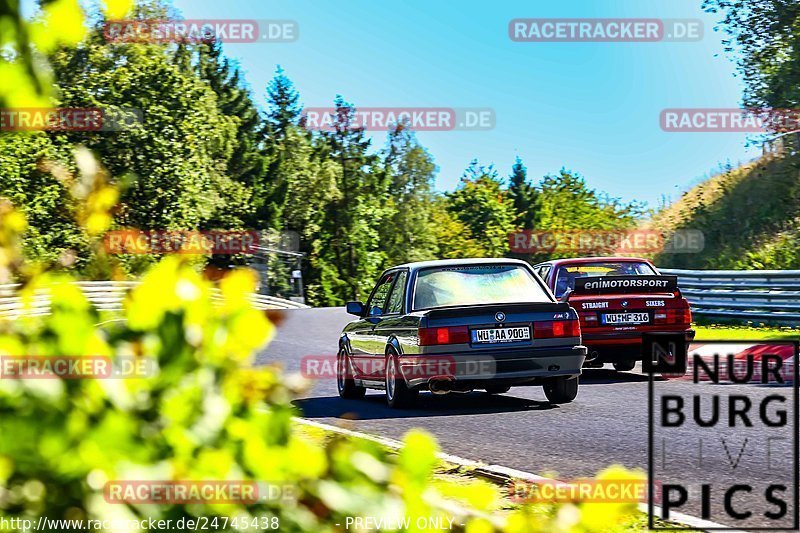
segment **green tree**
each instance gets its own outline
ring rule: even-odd
[[[736,51],[739,69],[745,83],[744,106],[758,108],[781,108],[796,109],[800,104],[800,4],[794,0],[704,0],[703,6],[708,12],[724,14],[722,22],[732,40],[725,41],[728,51]]]
[[[67,184],[57,178],[58,169],[51,168],[54,161],[69,162],[72,158],[72,146],[61,136],[53,136],[44,132],[0,134],[0,196],[9,199],[27,217],[28,231],[24,234],[23,243],[26,256],[31,261],[57,262],[62,255],[68,252],[77,256],[74,267],[82,269],[89,254],[87,244],[74,221],[76,214],[74,205],[69,198]]]
[[[224,116],[234,118],[236,127],[235,139],[230,155],[225,165],[225,174],[235,182],[240,183],[253,193],[262,190],[265,183],[269,181],[269,158],[266,153],[265,142],[266,131],[258,108],[254,102],[250,91],[245,84],[240,69],[224,56],[221,43],[215,40],[210,43],[197,45],[197,55],[196,68],[201,79],[207,82],[216,95],[217,107]],[[259,229],[270,227],[257,216],[251,203],[258,207],[260,196],[253,194],[252,201],[239,206],[242,217],[250,226]]]
[[[437,195],[433,203],[431,214],[431,219],[438,250],[438,258],[445,259],[452,259],[476,257],[483,257],[487,254],[482,244],[472,234],[469,227],[456,216],[449,208],[449,199],[443,195]]]
[[[381,247],[385,251],[388,263],[395,264],[410,261],[426,260],[435,258],[438,251],[436,240],[435,223],[432,218],[434,196],[433,187],[437,168],[430,153],[418,142],[414,133],[404,124],[399,124],[389,132],[387,145],[383,152],[383,170],[388,175],[387,223],[381,225]]]
[[[98,154],[114,176],[130,174],[134,179],[121,198],[123,203],[116,216],[118,224],[139,228],[200,229],[241,227],[243,223],[240,213],[249,205],[249,190],[229,177],[225,169],[236,144],[237,119],[221,113],[216,92],[195,73],[185,71],[173,58],[173,50],[158,45],[133,43],[108,45],[98,29],[75,49],[63,49],[54,54],[52,60],[61,95],[59,103],[64,106],[101,108],[106,111],[141,110],[141,120],[113,132],[75,132],[67,135],[72,142],[82,143]]]
[[[330,202],[322,229],[323,246],[326,265],[321,268],[320,288],[326,293],[326,300],[340,302],[365,296],[371,288],[385,259],[385,253],[381,250],[379,228],[386,218],[388,193],[386,174],[380,171],[378,157],[370,152],[371,142],[362,128],[357,126],[355,107],[344,100],[340,95],[335,98],[335,116],[332,131],[321,134],[327,141],[329,151],[328,156],[335,164],[337,189],[340,194]]]
[[[298,128],[302,110],[299,100],[299,96],[292,82],[285,74],[280,65],[267,88],[267,108],[264,131],[266,136],[265,141],[266,152],[269,159],[267,178],[254,184],[254,195],[258,219],[266,226],[279,229],[290,188],[295,180],[298,170],[298,159],[293,155],[297,151],[302,151],[301,143],[306,143],[310,140],[299,133],[308,133]]]
[[[562,169],[558,174],[546,176],[540,183],[539,206],[540,215],[538,229],[602,230],[628,228],[633,227],[643,212],[643,205],[637,202],[625,203],[589,188],[583,177],[573,172]]]
[[[495,170],[492,166],[487,167],[479,165],[477,160],[473,160],[465,172],[457,189],[447,194],[449,201],[448,210],[469,229],[472,236],[479,239],[486,256],[501,257],[509,252],[509,235],[514,229],[515,213],[514,206]]]
[[[517,156],[509,179],[508,195],[514,206],[517,215],[516,222],[517,226],[522,229],[532,229],[536,226],[537,214],[537,202],[538,192],[534,186],[527,181],[527,170],[519,156]]]
[[[299,95],[292,81],[287,77],[283,68],[279,65],[267,89],[268,105],[266,120],[271,135],[279,139],[285,138],[288,129],[299,124],[303,109],[299,99]]]

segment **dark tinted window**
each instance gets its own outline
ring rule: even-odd
[[[401,313],[403,310],[403,299],[405,291],[404,290],[407,277],[407,272],[403,271],[397,275],[397,279],[393,287],[389,296],[386,311],[386,313]]]
[[[397,274],[396,271],[392,273],[388,274],[382,278],[367,305],[368,313],[370,315],[383,314],[387,297],[392,285],[392,283]]]

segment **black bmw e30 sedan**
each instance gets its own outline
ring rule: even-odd
[[[558,302],[545,284],[524,261],[509,259],[463,259],[419,262],[401,265],[384,271],[366,302],[348,302],[347,312],[359,317],[345,327],[340,338],[337,361],[337,387],[341,398],[361,398],[367,388],[384,390],[390,407],[399,408],[411,405],[420,390],[429,390],[436,394],[479,389],[498,394],[507,392],[511,386],[542,385],[550,403],[569,403],[577,396],[579,376],[587,351],[581,343],[578,315],[568,304]]]

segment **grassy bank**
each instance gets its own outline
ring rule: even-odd
[[[434,469],[430,485],[440,497],[439,507],[453,512],[455,530],[459,530],[459,522],[468,517],[481,517],[492,523],[497,527],[515,530],[512,523],[522,514],[550,524],[563,522],[565,516],[581,516],[581,526],[573,530],[625,533],[649,531],[647,515],[637,510],[635,504],[611,503],[522,503],[512,493],[513,480],[502,480],[482,473],[479,465],[471,466],[453,462],[444,457],[439,460]],[[299,420],[295,420],[295,431],[319,446],[324,446],[334,439],[365,440],[354,434],[344,434],[315,425],[308,425]],[[396,449],[386,446],[390,458],[397,458]],[[676,526],[659,520],[660,527]],[[566,532],[574,529],[567,527]],[[588,523],[594,526],[587,528]],[[608,522],[603,520],[607,516]]]

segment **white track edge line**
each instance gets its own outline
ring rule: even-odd
[[[467,467],[478,468],[503,478],[545,482],[557,483],[558,481],[531,473],[499,465],[490,465],[449,454],[440,452],[436,455],[441,460]],[[295,416],[293,420],[302,424],[345,435],[375,442],[394,450],[402,449],[403,445],[401,441],[339,427]],[[671,512],[670,521],[675,521],[693,528],[704,530],[708,528],[728,528],[728,526],[699,518],[679,512]],[[640,503],[637,509],[646,514],[650,513],[647,503]],[[725,529],[730,533],[744,533],[743,531],[732,529]],[[654,506],[655,514],[660,514],[661,506]]]

